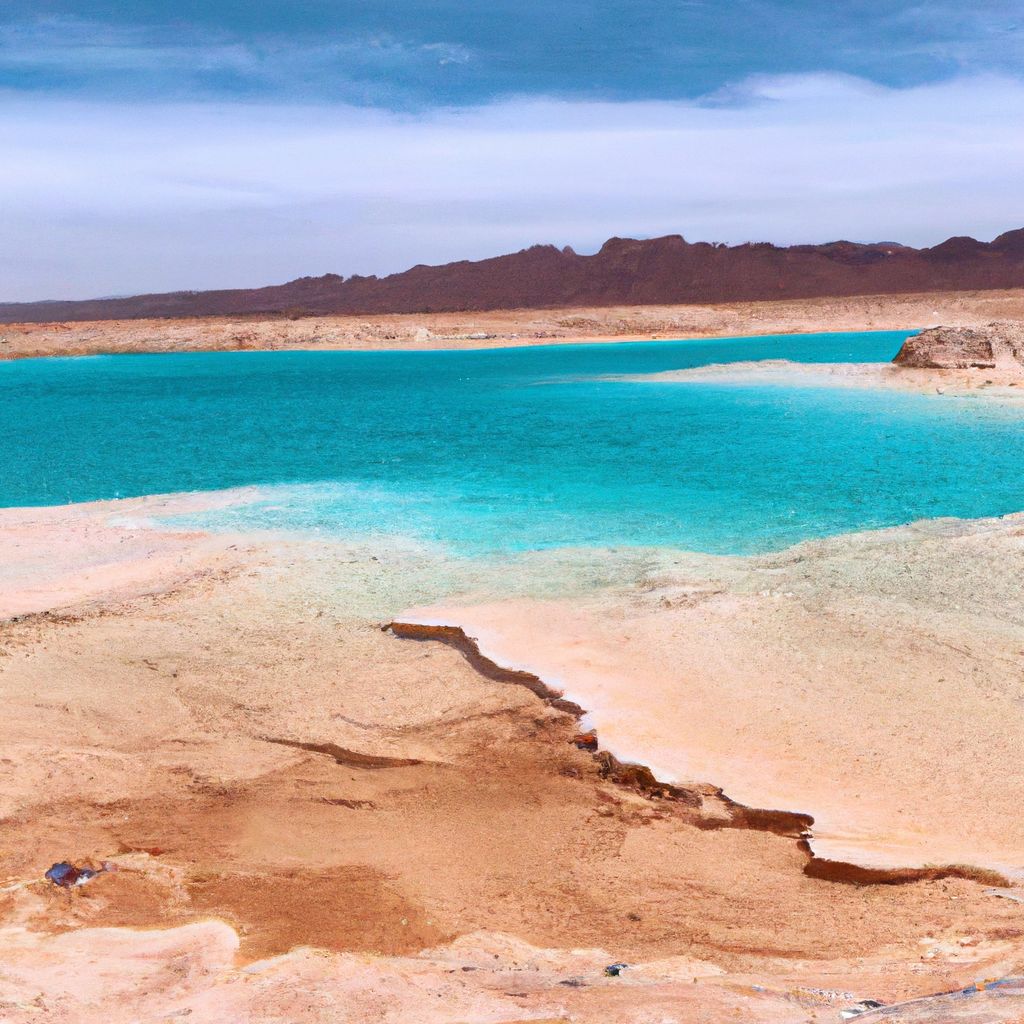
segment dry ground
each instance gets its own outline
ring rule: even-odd
[[[1024,920],[1019,903],[986,895],[979,883],[953,879],[894,886],[836,884],[805,875],[806,858],[792,838],[749,829],[708,827],[684,802],[653,798],[603,778],[598,760],[574,744],[578,722],[520,687],[489,681],[448,646],[397,639],[379,624],[415,597],[415,565],[353,549],[251,540],[209,548],[200,536],[164,539],[191,552],[191,560],[153,559],[149,577],[123,573],[125,538],[142,532],[107,524],[99,507],[87,551],[93,586],[70,607],[8,618],[0,635],[2,849],[0,868],[0,1020],[110,1021],[188,1017],[197,1021],[499,1021],[557,1019],[644,1021],[829,1020],[856,995],[895,1000],[1019,971],[1024,965]],[[49,511],[35,535],[21,512],[7,515],[0,545],[18,545],[21,583],[41,537],[83,530],[80,509],[64,525]],[[119,869],[70,894],[38,881],[51,862],[112,860]],[[615,984],[600,971],[612,959],[648,965]],[[114,571],[104,592],[100,552],[105,537]],[[289,953],[306,945],[326,953]]]
[[[935,293],[739,303],[735,304],[517,310],[454,314],[413,314],[309,317],[297,319],[257,317],[110,321],[106,322],[0,325],[0,359],[126,352],[281,349],[468,348],[579,341],[698,337],[833,331],[906,330],[936,325],[973,326],[999,319],[1024,320],[1024,289],[953,293]]]

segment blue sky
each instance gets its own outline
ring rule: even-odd
[[[266,283],[313,272],[386,272],[417,263],[483,256],[544,240],[592,251],[607,235],[682,234],[714,240],[822,241],[841,236],[929,243],[961,230],[985,236],[1024,223],[1019,183],[1024,166],[1024,8],[1004,0],[977,3],[778,0],[621,0],[597,2],[406,0],[395,2],[135,0],[121,3],[0,0],[0,135],[6,142],[0,181],[0,298],[32,298]]]
[[[843,73],[902,88],[969,72],[1018,72],[1024,53],[1024,9],[1015,1],[909,3],[881,0],[830,3],[819,0],[491,0],[487,3],[464,0],[318,0],[255,2],[135,0],[123,3],[62,3],[16,0],[0,5],[4,14],[0,50],[0,84],[41,94],[93,93],[121,98],[284,98],[411,108],[441,104],[478,104],[521,94],[613,100],[690,99],[707,95],[751,74]]]

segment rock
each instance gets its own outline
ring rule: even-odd
[[[889,242],[861,244],[846,241],[781,247],[766,243],[721,244],[687,241],[679,235],[645,239],[611,238],[592,256],[549,245],[535,245],[515,253],[474,261],[461,260],[438,266],[421,265],[385,277],[324,275],[258,288],[156,294],[78,301],[0,303],[0,323],[33,323],[175,317],[282,314],[288,317],[327,314],[433,313],[512,309],[547,309],[584,306],[695,304],[1018,288],[1024,280],[1024,228],[1006,233],[988,243],[960,236],[924,250]]]
[[[912,368],[983,369],[1018,370],[1024,373],[1024,323],[1011,321],[996,321],[982,327],[972,328],[935,327],[908,338],[894,360],[895,365]]]

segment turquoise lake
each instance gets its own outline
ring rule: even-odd
[[[205,516],[203,525],[402,535],[439,543],[466,554],[564,546],[666,545],[716,553],[748,553],[777,549],[801,539],[940,516],[980,517],[1024,509],[1024,413],[996,401],[806,387],[629,383],[599,379],[601,375],[646,373],[734,360],[785,358],[809,362],[890,361],[907,334],[903,332],[540,347],[475,351],[212,353],[15,361],[0,364],[0,428],[6,441],[0,468],[0,506],[57,504],[146,494],[266,485],[257,502]]]

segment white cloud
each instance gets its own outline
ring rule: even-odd
[[[987,236],[1024,223],[1024,83],[1004,78],[974,78],[895,91],[841,76],[789,76],[749,81],[721,103],[573,103],[532,99],[413,115],[362,108],[233,105],[120,105],[8,97],[0,106],[0,299],[22,299],[268,283],[312,272],[389,272],[411,264],[490,255],[541,240],[591,249],[608,236],[681,232],[691,239],[803,241],[885,238],[927,245],[955,232]]]

